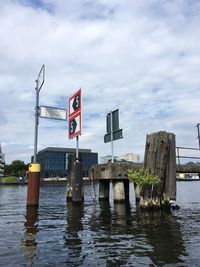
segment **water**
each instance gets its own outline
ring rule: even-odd
[[[66,204],[65,195],[65,186],[45,186],[41,187],[40,205],[38,210],[32,209],[26,210],[26,186],[0,186],[0,266],[182,266],[200,266],[200,182],[177,182],[177,201],[181,209],[170,214],[158,212],[152,213],[141,213],[135,208],[134,195],[130,200],[130,204],[113,204],[112,198],[109,203],[93,202],[93,188],[89,185],[85,186],[85,200],[83,205]]]

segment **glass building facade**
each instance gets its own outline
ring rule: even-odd
[[[69,164],[70,156],[74,156],[75,158],[75,154],[76,150],[71,148],[64,148],[48,147],[38,152],[37,157],[37,162],[41,164],[41,178],[63,177],[67,177],[68,176],[69,168]],[[79,149],[79,156],[82,163],[83,177],[88,177],[88,175],[89,169],[92,164],[98,164],[98,153],[91,152],[91,150],[89,149]]]

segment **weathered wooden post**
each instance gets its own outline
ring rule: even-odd
[[[169,133],[164,131],[159,132],[147,135],[144,162],[144,168],[148,170],[152,173],[156,175],[160,178],[160,182],[158,186],[153,186],[147,185],[143,187],[138,196],[139,200],[139,206],[143,208],[160,208],[165,206],[169,208],[169,200],[176,200],[176,167],[175,136],[173,133]]]
[[[82,164],[80,161],[76,160],[72,163],[72,168],[70,172],[70,184],[68,184],[67,191],[67,195],[66,197],[67,201],[80,202],[82,202],[84,198],[83,195],[83,183],[82,168]]]
[[[68,176],[67,183],[66,198],[67,201],[72,201],[72,187],[73,171],[73,163],[75,160],[75,155],[73,154],[69,154],[68,157]]]
[[[80,161],[76,160],[73,164],[73,171],[72,169],[73,174],[72,185],[72,201],[75,202],[82,202],[83,198],[83,188],[82,183],[83,185],[82,167],[82,163]]]

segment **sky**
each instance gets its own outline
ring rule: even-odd
[[[114,155],[118,156],[127,153],[137,153],[143,160],[146,139],[146,135],[162,130],[174,133],[176,137],[176,146],[198,147],[197,131],[196,124],[200,122],[200,89],[200,0],[105,0],[75,0],[71,1],[61,0],[0,0],[0,133],[0,140],[7,164],[18,158],[28,163],[33,152],[34,132],[35,83],[42,64],[45,64],[45,81],[40,93],[40,105],[67,108],[68,99],[78,90],[82,88],[82,134],[79,139],[79,148],[89,148],[98,153],[100,157],[111,153],[111,143],[104,144],[104,136],[106,132],[106,114],[119,108],[119,124],[123,131],[123,138],[114,142]],[[39,128],[38,150],[51,146],[62,147],[76,147],[75,139],[68,140],[68,129],[67,122],[44,119],[40,119]]]

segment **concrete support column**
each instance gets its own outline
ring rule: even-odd
[[[77,160],[73,163],[72,170],[72,201],[75,202],[82,202],[83,198],[83,185],[82,168],[82,163]]]
[[[40,164],[35,163],[29,165],[28,176],[28,181],[27,198],[27,206],[38,206],[39,202],[39,198],[40,182],[40,171],[41,169]]]
[[[122,181],[113,181],[113,194],[114,202],[121,202],[125,201],[125,191],[124,182]]]
[[[105,179],[106,180],[99,180],[99,200],[109,200],[109,180]]]
[[[128,180],[124,180],[124,184],[125,194],[125,198],[128,202],[129,200],[129,180],[127,179]]]

